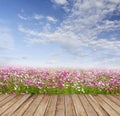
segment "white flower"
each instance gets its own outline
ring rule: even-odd
[[[86,92],[84,90],[83,87],[81,91],[84,93]]]
[[[81,87],[78,86],[77,88],[79,89]]]

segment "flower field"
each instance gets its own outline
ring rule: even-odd
[[[24,67],[20,68],[16,67],[0,67],[0,94],[4,93],[17,94],[23,93],[34,94],[80,94],[80,93],[87,94],[119,94],[120,92],[120,70],[106,70],[90,69],[86,70],[78,69],[62,69],[56,68],[58,69],[46,68],[28,68]]]

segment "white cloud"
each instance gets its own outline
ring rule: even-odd
[[[53,65],[58,63],[58,61],[56,60],[50,60],[46,63],[48,64],[52,64]]]
[[[47,20],[52,22],[56,22],[58,21],[54,18],[50,16],[45,17],[47,18]]]
[[[61,53],[57,53],[53,52],[54,53],[50,53],[50,56],[55,57],[62,55]]]
[[[7,55],[0,55],[0,58],[2,59],[6,59],[9,60],[7,59],[13,60],[17,60],[24,59],[28,58],[25,56],[21,56],[23,57],[19,56]]]
[[[27,59],[27,57],[26,56],[22,56],[21,58],[21,56],[17,56],[7,55],[0,55],[0,65],[9,65],[14,64],[15,66],[15,61],[19,61],[22,60],[20,61]]]
[[[30,29],[26,29],[22,27],[24,26],[20,25],[19,25],[18,29],[20,29],[18,30],[25,33],[25,34],[34,36],[39,35],[40,37],[41,34]]]
[[[40,21],[38,20],[44,19],[42,20],[47,20],[51,22],[55,22],[53,23],[57,22],[57,19],[51,16],[45,16],[40,14],[34,13],[32,16],[26,17],[20,14],[18,14],[18,17],[22,20],[28,21],[29,19],[29,21],[34,20],[34,19]]]
[[[120,3],[120,0],[108,0],[111,2],[116,3]]]
[[[29,45],[42,43],[46,43],[47,41],[37,38],[28,38],[24,41],[27,41],[25,42],[29,44]]]
[[[14,40],[10,29],[8,28],[0,28],[0,50],[3,49],[12,49],[14,45]]]
[[[60,5],[63,5],[67,3],[67,0],[51,0],[52,2]]]
[[[115,2],[112,0],[106,1],[108,0],[93,0],[92,2],[89,0],[82,0],[84,1],[78,0],[73,0],[73,3],[71,8],[70,8],[66,6],[66,9],[69,9],[70,13],[66,16],[65,20],[62,21],[59,27],[53,32],[49,31],[51,30],[38,32],[31,29],[29,29],[22,27],[19,28],[20,31],[25,33],[25,34],[30,36],[30,39],[26,39],[28,43],[36,43],[53,42],[61,44],[64,49],[69,52],[75,55],[82,56],[90,55],[90,54],[95,52],[99,52],[103,50],[110,49],[109,53],[110,51],[111,53],[111,49],[115,50],[119,50],[120,48],[120,43],[119,38],[117,38],[113,40],[111,39],[116,37],[116,35],[120,37],[120,33],[113,33],[120,29],[120,20],[110,20],[109,17],[110,15],[112,18],[113,12],[113,11],[117,9],[119,1]],[[53,1],[59,4],[64,4],[68,1],[64,0],[55,0]],[[49,17],[49,20],[53,21],[55,20]],[[109,38],[105,37],[109,35]]]
[[[39,20],[45,18],[43,15],[39,14],[33,14],[33,15],[28,17],[24,16],[22,15],[24,14],[18,14],[18,17],[22,20],[28,21],[29,19],[29,21],[34,20],[32,19]]]
[[[18,17],[22,20],[28,20],[28,18],[23,16],[20,14],[18,14]]]
[[[0,28],[0,53],[1,51],[0,58],[0,65],[2,65],[9,64],[11,60],[10,57],[2,55],[5,53],[3,52],[7,52],[10,53],[8,52],[14,49],[14,39],[12,31],[12,29],[7,26],[6,25],[7,22],[5,20],[1,20],[0,23],[1,27]]]
[[[34,19],[39,20],[44,18],[44,16],[39,14],[34,14],[33,17]]]

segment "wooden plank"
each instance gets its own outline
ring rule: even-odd
[[[8,94],[3,94],[1,95],[0,96],[0,102],[9,96]]]
[[[64,95],[58,95],[58,97],[56,107],[56,116],[65,116],[65,104]]]
[[[112,107],[105,102],[102,98],[97,95],[98,96],[94,96],[94,97],[96,100],[107,113],[111,116],[119,116],[119,114],[113,109],[112,108]]]
[[[66,116],[76,116],[73,102],[71,98],[71,95],[65,95],[65,106],[66,112],[65,110]]]
[[[120,100],[120,95],[115,95],[117,94],[111,96],[114,96],[118,99]]]
[[[13,114],[13,116],[19,116],[23,115],[23,114],[27,109],[36,97],[38,95],[34,95],[32,96],[26,101],[25,102],[25,103],[20,106],[21,107],[17,109]]]
[[[24,104],[22,103],[28,99],[29,96],[30,98],[30,95],[22,95],[20,99],[15,103],[13,104],[15,105],[13,105],[0,116],[11,116],[15,110],[21,106],[21,104]]]
[[[85,95],[87,99],[94,108],[94,109],[97,113],[99,116],[108,116],[108,115],[100,106],[94,98],[93,95]]]
[[[75,95],[72,95],[73,102],[75,107],[76,115],[79,116],[87,116],[87,115],[83,106],[78,96],[79,95],[73,94]]]
[[[15,95],[11,95],[9,96],[5,99],[0,102],[0,107],[1,107],[5,104],[11,100],[15,97]]]
[[[97,116],[97,113],[96,112],[89,102],[84,95],[79,95],[79,97],[84,107],[86,112],[87,112],[87,115],[92,116]]]
[[[120,115],[120,107],[109,99],[104,95],[98,95],[108,104],[115,110],[116,110],[116,113],[117,111]]]
[[[43,116],[45,112],[47,106],[50,98],[50,95],[45,95],[38,107],[36,111],[35,112],[34,116]]]
[[[120,107],[120,100],[115,97],[110,95],[106,95],[106,97],[107,97],[115,103]]]
[[[34,99],[34,100],[31,104],[29,108],[27,109],[23,115],[24,116],[33,116],[34,113],[42,99],[44,95],[38,95],[36,99]]]
[[[33,95],[32,97],[28,97],[31,95],[18,95],[20,96],[13,95],[9,95],[3,99],[0,103],[0,116],[11,116],[9,115],[18,116],[22,116],[20,115],[29,116],[43,116],[41,115],[49,116],[47,115],[54,116],[76,116],[92,115],[95,116],[98,114],[100,116],[108,116],[106,115],[115,116],[119,116],[120,114],[120,103],[119,96],[118,94],[116,98],[116,95],[78,95],[74,94],[76,95],[50,95]],[[3,98],[1,97],[6,95],[0,95],[0,98]]]
[[[0,107],[0,115],[4,112],[11,106],[20,99],[21,95],[18,95],[4,105]]]
[[[51,97],[47,108],[45,114],[45,116],[49,116],[47,115],[54,116],[55,115],[56,105],[57,99],[57,95],[51,95]]]

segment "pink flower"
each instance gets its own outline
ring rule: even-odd
[[[16,95],[16,93],[15,92],[11,92],[11,94]]]
[[[6,87],[7,85],[7,83],[3,83],[3,86]]]
[[[63,83],[61,81],[59,84],[60,87],[63,87]]]
[[[49,83],[49,87],[52,87],[54,85],[51,83]]]

